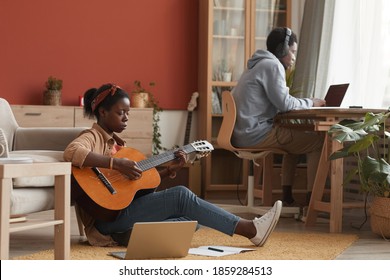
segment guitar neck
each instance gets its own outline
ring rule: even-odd
[[[184,143],[185,144],[189,142],[191,128],[192,116],[192,111],[188,111],[187,120],[186,128],[185,132]]]
[[[171,150],[158,155],[153,156],[144,160],[140,161],[137,163],[139,168],[143,171],[145,171],[165,163],[175,159],[175,155],[174,154],[176,150]],[[189,144],[182,147],[180,148],[187,154],[191,153],[195,151],[191,144]]]

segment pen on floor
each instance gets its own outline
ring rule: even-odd
[[[225,252],[221,249],[210,247],[208,247],[208,251],[209,250],[220,252]]]

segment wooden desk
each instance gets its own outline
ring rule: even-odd
[[[70,184],[71,164],[67,162],[59,162],[57,163],[44,163],[22,164],[0,164],[0,196],[1,202],[0,211],[0,245],[1,243],[0,256],[1,261],[9,258],[9,233],[49,226],[54,226],[54,247],[55,245],[54,256],[55,259],[70,259]],[[12,189],[12,178],[32,176],[46,176],[51,175],[55,176],[55,184],[54,188],[55,194],[55,204],[54,219],[50,220],[27,220],[26,222],[11,224],[9,220],[10,214],[10,197]]]
[[[368,112],[372,112],[377,113],[386,111],[387,110],[369,109],[327,108],[318,109],[300,110],[292,111],[287,113],[279,114],[275,119],[276,124],[283,127],[290,127],[295,129],[312,130],[325,133],[325,139],[312,192],[311,198],[305,223],[310,226],[315,224],[319,212],[326,212],[330,213],[330,233],[337,233],[342,232],[342,212],[343,208],[357,207],[351,203],[343,203],[343,159],[328,161],[330,154],[342,148],[343,144],[332,140],[330,135],[326,133],[332,125],[344,119],[353,119],[362,118]],[[323,201],[323,195],[328,174],[330,175],[330,202]]]

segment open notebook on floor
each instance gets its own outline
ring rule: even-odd
[[[178,221],[176,222],[149,222],[135,223],[131,233],[129,243],[126,251],[116,252],[111,252],[108,254],[120,259],[147,259],[170,258],[178,258],[187,256],[196,227],[197,223],[196,221]]]
[[[197,248],[192,248],[189,250],[189,254],[205,256],[219,257],[229,255],[237,254],[245,252],[253,251],[256,249],[252,248],[244,248],[238,247],[224,246],[220,246],[211,245],[207,246],[201,246]]]

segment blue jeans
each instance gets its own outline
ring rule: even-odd
[[[99,220],[95,221],[95,226],[101,234],[108,235],[114,233],[126,232],[132,228],[134,223],[139,222],[151,222],[173,220],[195,220],[201,225],[209,227],[229,235],[233,235],[237,224],[240,218],[228,212],[217,206],[199,198],[187,188],[183,186],[177,186],[162,191],[150,193],[133,200],[129,206],[121,211],[116,220],[112,222],[105,222]]]

